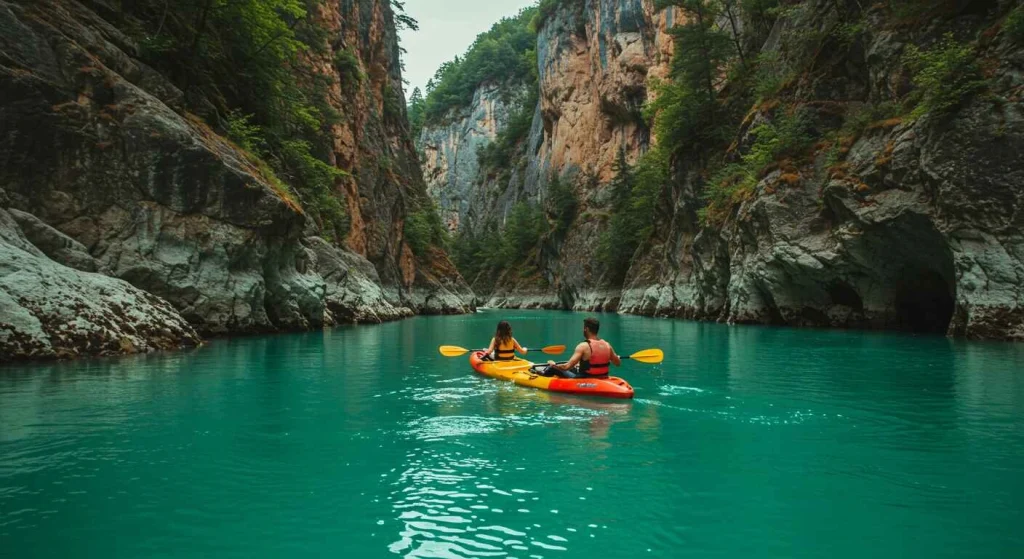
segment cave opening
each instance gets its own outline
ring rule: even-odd
[[[930,270],[907,270],[901,276],[896,288],[894,306],[895,304],[896,319],[901,329],[917,333],[945,334],[951,322],[955,307],[953,290],[950,284],[937,272]]]

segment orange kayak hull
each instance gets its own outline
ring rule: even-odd
[[[513,382],[518,385],[556,392],[606,398],[627,399],[634,397],[634,390],[626,381],[618,377],[571,379],[538,375],[529,369],[534,363],[520,359],[499,362],[482,360],[484,352],[472,352],[469,359],[471,365],[476,372],[485,376]]]

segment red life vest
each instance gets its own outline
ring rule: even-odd
[[[590,347],[591,353],[590,359],[581,361],[580,371],[592,376],[605,376],[609,374],[610,369],[611,347],[605,340],[585,340]]]

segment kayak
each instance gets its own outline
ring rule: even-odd
[[[549,377],[538,374],[531,368],[536,365],[529,361],[517,358],[509,361],[495,361],[483,360],[484,352],[478,351],[470,354],[470,363],[474,370],[480,374],[490,377],[513,382],[518,385],[531,387],[554,392],[623,399],[633,398],[634,394],[633,388],[624,380],[618,377],[569,379],[557,377]]]

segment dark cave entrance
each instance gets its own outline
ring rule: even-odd
[[[931,270],[907,270],[901,275],[896,287],[894,304],[898,328],[915,333],[946,334],[952,319],[955,307],[953,290],[949,282],[938,273]]]

